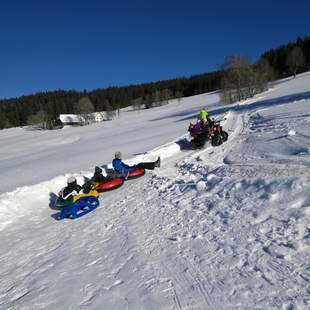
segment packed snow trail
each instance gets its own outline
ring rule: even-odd
[[[47,207],[48,199],[54,200],[53,195],[42,194],[29,200],[29,192],[35,194],[40,186],[21,189],[14,193],[7,193],[5,198],[9,207],[14,198],[20,207],[21,218],[13,218],[11,222],[3,225],[0,237],[1,246],[0,267],[0,308],[7,309],[212,309],[309,309],[310,303],[310,231],[309,227],[310,153],[310,99],[306,95],[278,104],[275,94],[289,96],[289,90],[295,93],[299,82],[294,80],[281,85],[265,95],[265,101],[271,96],[275,103],[262,106],[254,101],[225,110],[220,116],[226,120],[222,123],[230,136],[227,142],[215,149],[207,145],[205,149],[197,151],[180,151],[183,137],[179,138],[179,143],[168,143],[149,152],[138,155],[131,161],[150,160],[162,155],[162,168],[147,173],[143,178],[126,182],[124,186],[112,192],[102,194],[100,207],[88,215],[77,220],[55,221],[52,215],[57,212]],[[54,186],[47,182],[40,185],[47,191],[59,187],[64,178],[54,178]],[[27,202],[29,207],[25,210],[21,197]],[[305,75],[302,82],[309,81],[309,75]],[[306,93],[301,85],[299,93]]]

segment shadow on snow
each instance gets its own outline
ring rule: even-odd
[[[229,106],[221,107],[210,111],[210,115],[214,117],[215,116],[220,115],[226,113],[230,111],[239,112],[247,111],[249,112],[254,111],[259,108],[263,108],[272,107],[285,104],[291,103],[295,101],[306,100],[310,99],[310,91],[307,92],[297,93],[296,94],[279,97],[271,99],[263,100],[259,100],[255,102],[247,104],[233,106],[233,107]],[[177,122],[186,120],[190,120],[198,114],[196,110],[195,114],[188,115],[187,117],[186,117],[175,121]]]

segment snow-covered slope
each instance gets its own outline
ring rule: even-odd
[[[0,154],[3,192],[0,196],[0,308],[7,309],[296,309],[310,309],[310,195],[310,74],[306,73],[295,78],[283,81],[267,92],[252,100],[231,106],[220,106],[218,94],[208,94],[173,102],[163,107],[141,112],[124,111],[119,119],[108,123],[81,128],[70,128],[51,133],[27,131],[23,129],[11,129],[0,132],[1,143],[7,144]],[[67,172],[74,172],[81,184],[84,176],[89,177],[95,164],[108,164],[114,152],[122,149],[129,162],[154,160],[159,154],[162,158],[162,166],[139,179],[127,182],[118,190],[101,195],[99,209],[77,220],[56,221],[53,216],[56,212],[52,207],[55,195],[65,183]],[[230,135],[226,143],[216,148],[207,145],[205,149],[197,151],[187,151],[182,148],[189,121],[194,120],[199,108],[207,105],[215,118],[224,119],[223,125]]]
[[[0,193],[14,190],[18,186],[32,185],[66,173],[73,173],[88,170],[98,164],[112,162],[115,150],[121,150],[128,159],[138,153],[148,151],[153,148],[177,138],[185,133],[185,129],[188,125],[188,117],[194,119],[200,107],[214,105],[218,100],[218,94],[211,93],[177,100],[172,100],[170,104],[162,107],[138,111],[134,111],[130,108],[122,110],[120,117],[110,122],[99,123],[83,127],[68,127],[61,130],[49,131],[32,130],[28,128],[17,128],[0,131],[0,169],[1,173],[0,186]]]

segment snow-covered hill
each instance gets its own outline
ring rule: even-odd
[[[123,111],[120,118],[111,122],[80,128],[69,128],[53,132],[39,132],[22,129],[8,129],[0,132],[1,149],[0,158],[2,193],[0,197],[0,308],[7,309],[268,309],[310,309],[310,127],[310,73],[280,82],[267,92],[251,100],[231,106],[220,105],[217,93],[201,95],[172,102],[166,106],[145,111]],[[55,195],[65,184],[67,175],[72,172],[82,184],[84,176],[89,178],[92,166],[109,164],[115,150],[122,150],[129,162],[147,161],[162,156],[162,166],[139,179],[127,182],[120,189],[100,195],[100,208],[80,219],[56,221],[53,216],[56,212],[52,207]],[[230,135],[226,143],[216,148],[207,145],[205,149],[197,151],[187,151],[182,148],[189,122],[194,120],[201,106],[208,106],[212,115],[223,120],[223,125]]]

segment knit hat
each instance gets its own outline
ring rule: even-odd
[[[76,182],[76,178],[72,176],[68,178],[67,181],[68,184],[71,184]]]
[[[122,153],[120,151],[116,151],[118,152],[115,152],[115,158],[118,159],[122,159]]]
[[[101,173],[102,171],[102,169],[100,167],[96,166],[95,169],[96,174],[97,173]]]

